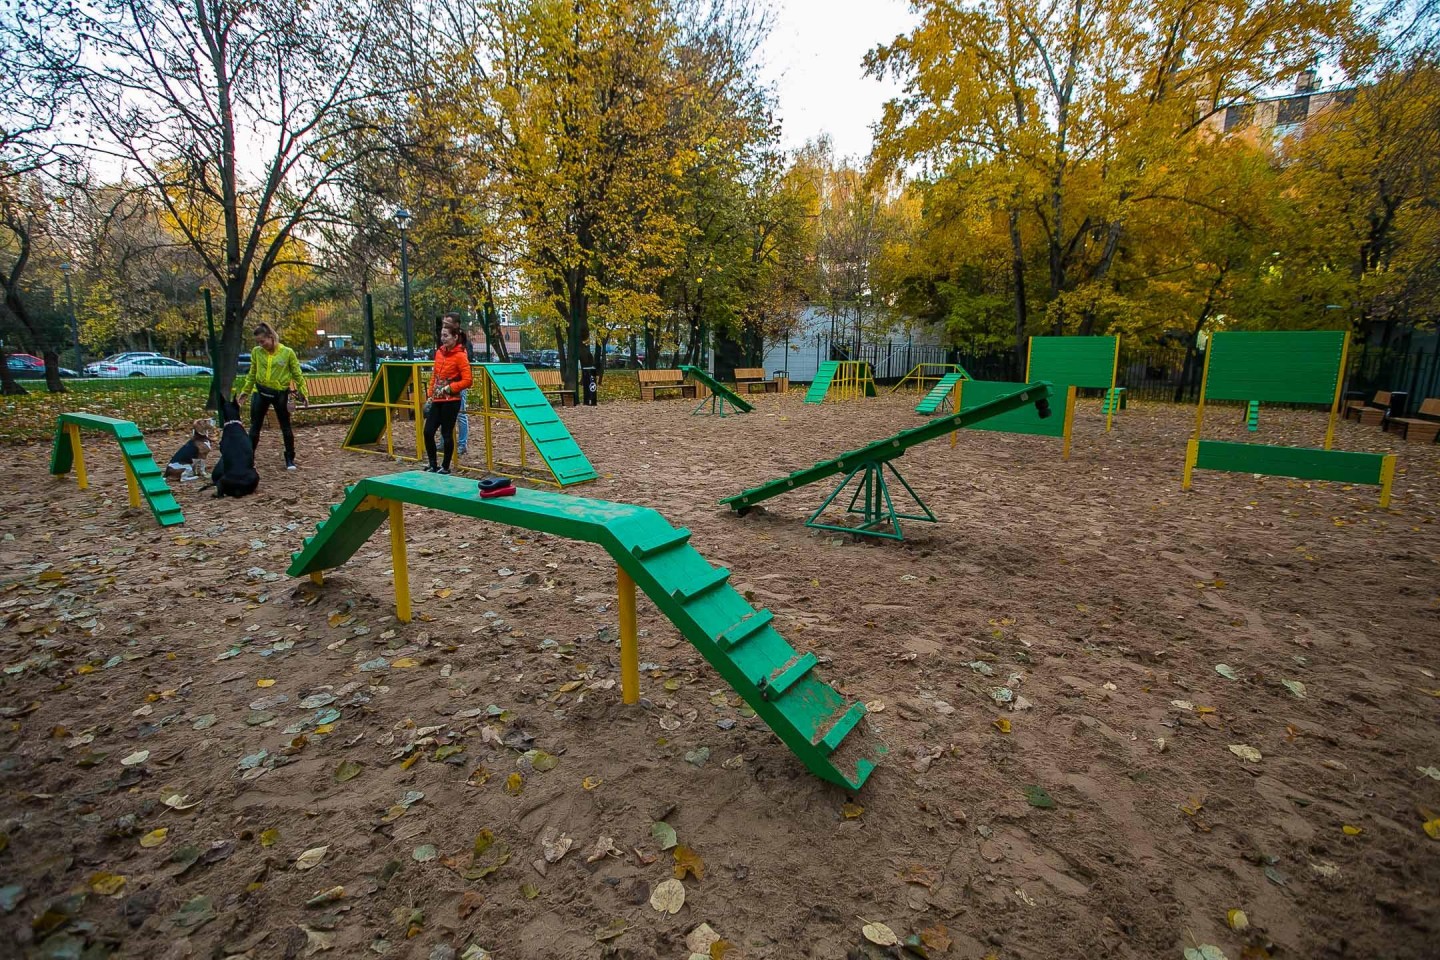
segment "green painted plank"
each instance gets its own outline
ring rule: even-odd
[[[706,385],[712,392],[723,398],[742,412],[752,412],[754,408],[751,404],[726,386],[710,376],[708,372],[696,366],[682,364],[678,368]]]
[[[658,512],[645,507],[522,488],[512,497],[481,500],[475,481],[459,477],[412,472],[365,479],[354,485],[293,558],[289,575],[300,576],[338,566],[353,556],[389,517],[383,501],[392,500],[602,545],[652,601],[815,775],[851,789],[860,789],[887,749],[870,728],[853,729],[864,710],[813,675],[811,656],[798,654],[775,628],[769,610],[756,610],[689,543],[688,531],[674,529]],[[783,696],[771,696],[765,688],[775,675],[785,676]],[[805,663],[806,668],[786,677],[785,667]]]
[[[1093,388],[1110,388],[1115,378],[1117,336],[1037,336],[1030,339],[1028,377],[1031,381],[1042,380],[1053,382],[1058,386],[1065,385]]]
[[[1064,410],[1059,401],[1064,394],[1051,394],[1057,401],[1050,417],[1041,418],[1034,405],[1022,405],[982,420],[967,421],[964,428],[1057,437],[1064,436]],[[1024,383],[997,381],[971,380],[964,383],[961,389],[961,413],[969,413],[1026,387]]]
[[[961,380],[970,380],[969,376],[962,370],[947,373],[926,395],[915,408],[917,413],[929,415],[935,413],[950,394],[955,384]]]
[[[1198,443],[1197,468],[1202,469],[1362,484],[1381,484],[1381,473],[1386,455],[1370,453],[1203,440]]]
[[[720,502],[739,512],[768,499],[828,477],[867,462],[878,463],[899,457],[911,447],[945,435],[955,430],[1054,397],[1049,383],[1038,382],[1024,385],[1019,389],[957,415],[952,413],[937,417],[920,426],[906,430],[778,479],[724,498]],[[1052,410],[1052,419],[1063,419],[1063,411]]]
[[[542,458],[562,487],[598,479],[598,475],[550,403],[523,365],[488,363],[480,364],[525,431],[533,440]]]
[[[838,361],[828,361],[821,364],[818,369],[814,380],[807,391],[803,403],[822,403],[828,393],[831,383],[839,365]]]
[[[1329,406],[1334,402],[1345,341],[1344,331],[1229,331],[1213,334],[1210,339],[1205,381],[1205,399],[1318,404]]]

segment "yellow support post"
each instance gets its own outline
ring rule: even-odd
[[[1205,394],[1208,381],[1208,372],[1211,359],[1213,355],[1213,343],[1207,344],[1205,364],[1203,368],[1198,407],[1196,425],[1192,439],[1196,440],[1200,438],[1203,425],[1203,419],[1205,404]]]
[[[1118,405],[1118,398],[1113,396],[1118,378],[1118,364],[1120,348],[1120,338],[1117,334],[1115,341],[1115,353],[1112,368],[1112,378],[1109,390],[1106,395],[1109,401],[1106,405],[1107,409],[1106,432],[1111,432],[1114,413]]]
[[[951,414],[957,414],[960,412],[961,396],[961,390],[963,381],[957,380],[952,387],[952,405]],[[957,446],[958,430],[951,431],[950,441],[950,445],[953,450]]]
[[[486,469],[494,470],[493,434],[493,415],[491,407],[491,394],[493,386],[487,371],[485,375],[485,381],[483,393],[484,439]]]
[[[1027,339],[1027,352],[1025,374],[1025,382],[1030,383],[1031,354],[1033,347],[1033,336]]]
[[[1191,477],[1198,459],[1198,439],[1193,438],[1188,441],[1182,485],[1182,490],[1189,490],[1191,486]]]
[[[1396,467],[1397,458],[1395,454],[1389,454],[1384,456],[1380,473],[1381,486],[1380,507],[1385,508],[1389,506],[1391,490],[1393,483]]]
[[[623,703],[630,705],[638,703],[640,698],[636,603],[636,585],[632,577],[622,568],[617,566],[617,588],[620,634],[620,661]]]
[[[78,425],[71,423],[66,423],[65,428],[70,440],[73,456],[74,467],[76,472],[79,489],[84,490],[88,488],[88,479],[84,459],[80,433]]]
[[[1332,447],[1338,412],[1340,405],[1348,360],[1348,351],[1351,333],[1347,332],[1344,337],[1335,393],[1329,417],[1324,444],[1324,449],[1328,450]],[[1382,495],[1382,507],[1388,502],[1388,485]]]
[[[127,457],[122,462],[125,470],[130,507],[137,508],[141,506],[139,486],[131,465]]]
[[[405,623],[411,622],[412,617],[410,588],[409,590],[403,505],[400,501],[388,501],[393,573],[396,601],[396,615],[398,620]]]
[[[382,363],[381,368],[382,390],[382,396],[385,407],[387,455],[393,459],[394,455],[393,434],[393,420],[394,412],[390,407],[388,380],[389,366]]]
[[[317,585],[324,585],[323,571],[313,571],[310,575],[311,582]]]
[[[1063,432],[1062,460],[1068,460],[1070,454],[1077,390],[1075,386],[1069,386],[1067,390]]]
[[[412,393],[412,403],[415,426],[416,452],[415,456],[417,461],[425,459],[423,411],[424,398],[421,394],[428,394],[428,387],[422,389],[422,380],[419,366],[412,363],[410,367],[410,378]]]

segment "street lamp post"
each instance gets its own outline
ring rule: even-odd
[[[402,207],[394,213],[393,217],[400,231],[401,239],[402,299],[402,308],[406,339],[407,359],[414,359],[414,339],[410,303],[410,292],[408,272],[408,253],[407,232],[411,214]]]
[[[80,343],[78,335],[78,322],[73,302],[73,296],[70,277],[73,268],[71,264],[67,262],[61,264],[60,268],[64,277],[70,321],[72,332],[72,339],[75,357],[74,361],[77,373],[81,371],[83,367]]]

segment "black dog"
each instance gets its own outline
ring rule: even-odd
[[[259,486],[259,476],[254,466],[254,450],[248,434],[240,419],[239,404],[233,400],[222,397],[220,408],[223,420],[223,426],[220,442],[220,457],[211,475],[211,480],[217,490],[215,497],[243,497],[254,493]]]

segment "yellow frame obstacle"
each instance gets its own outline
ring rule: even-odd
[[[897,383],[889,389],[892,394],[898,392],[908,384],[913,382],[913,390],[922,395],[927,393],[949,373],[959,373],[966,378],[970,378],[968,372],[958,363],[921,362],[917,364]],[[940,372],[931,373],[932,370]]]

